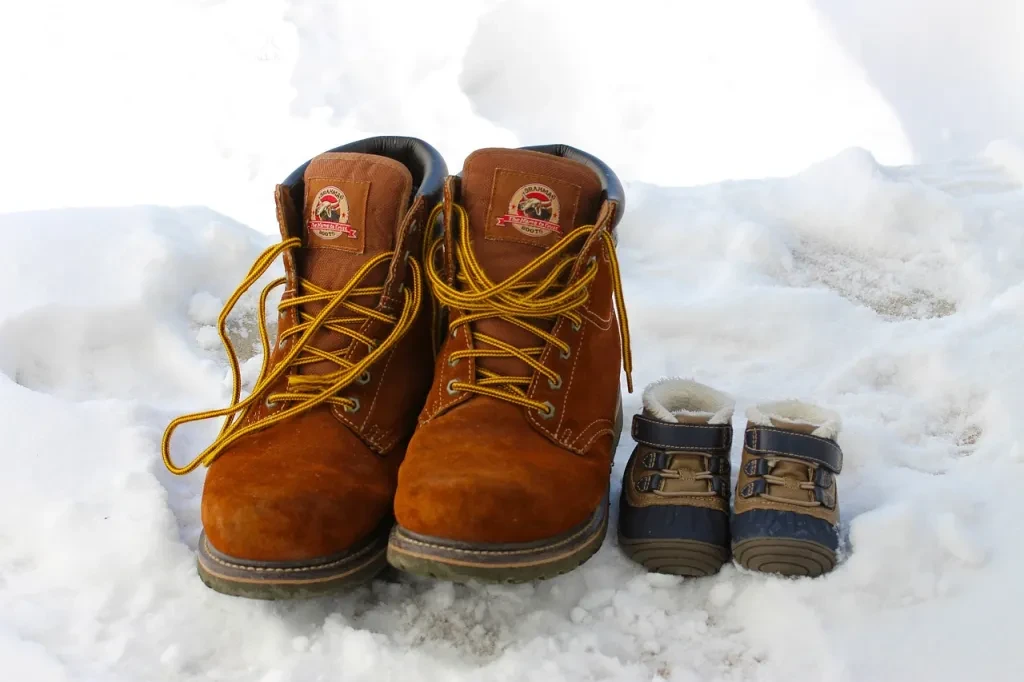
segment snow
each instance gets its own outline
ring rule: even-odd
[[[63,2],[43,0],[0,8],[0,77],[5,95],[0,194],[0,413],[0,679],[43,681],[230,680],[605,680],[677,682],[703,680],[1017,681],[1023,660],[1015,640],[1023,599],[1024,548],[1012,538],[1024,510],[1024,446],[1018,424],[1024,404],[1020,335],[1024,322],[1024,83],[1020,9],[1010,0],[965,6],[952,0],[745,3],[459,2],[445,5],[217,0]],[[662,376],[688,376],[736,397],[736,427],[750,404],[787,398],[821,403],[842,415],[845,468],[839,480],[845,557],[834,573],[811,581],[756,575],[731,566],[701,581],[646,574],[618,551],[613,535],[583,568],[552,581],[518,586],[462,586],[392,575],[350,594],[306,602],[264,603],[226,597],[206,589],[194,574],[202,474],[174,478],[159,461],[159,438],[168,420],[182,412],[226,403],[231,382],[215,331],[219,310],[257,254],[275,239],[270,187],[310,155],[362,135],[395,132],[420,135],[440,148],[454,171],[473,148],[563,140],[604,156],[627,183],[628,205],[618,236],[639,389]],[[229,327],[250,383],[260,370],[253,295],[243,299]],[[212,424],[183,428],[175,451],[196,452],[215,432]],[[632,442],[624,435],[613,474],[614,496]],[[624,397],[627,415],[640,408],[640,390]]]

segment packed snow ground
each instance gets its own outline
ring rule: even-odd
[[[1019,615],[1024,609],[1024,546],[1015,538],[1024,512],[1024,457],[1019,416],[1024,410],[1024,159],[1019,16],[1010,0],[964,15],[955,1],[809,2],[630,5],[519,0],[451,3],[446,9],[393,2],[349,4],[237,0],[69,3],[41,0],[0,9],[0,60],[6,101],[0,133],[0,236],[0,459],[0,678],[35,682],[172,680],[649,681],[745,680],[996,681],[1020,679]],[[637,393],[624,397],[627,414],[639,408],[639,388],[664,375],[695,377],[737,397],[737,419],[752,402],[790,397],[821,402],[843,414],[845,465],[839,486],[846,554],[835,572],[817,580],[790,580],[726,569],[698,581],[646,574],[619,554],[613,535],[585,567],[553,581],[514,587],[457,586],[393,575],[346,596],[296,603],[263,603],[225,597],[206,589],[194,574],[202,474],[173,478],[159,462],[159,438],[170,417],[228,400],[228,371],[213,328],[221,304],[272,237],[271,186],[309,155],[368,133],[420,134],[444,151],[454,171],[473,147],[564,140],[604,156],[627,181],[628,205],[618,241],[634,343]],[[253,296],[241,304],[231,334],[255,346]],[[180,458],[207,443],[214,425],[184,430],[174,443]],[[609,21],[615,28],[615,58],[593,58],[593,46],[608,44]],[[624,436],[613,477],[614,497],[631,442]],[[685,185],[768,174],[779,179]],[[525,50],[520,25],[538,26]],[[260,362],[250,355],[244,373],[251,382]]]
[[[741,409],[755,401],[792,397],[820,401],[844,416],[841,506],[849,554],[833,574],[813,581],[750,575],[729,565],[716,577],[693,581],[646,574],[620,555],[613,539],[582,569],[547,583],[510,587],[461,586],[394,576],[350,595],[301,603],[261,603],[225,597],[205,589],[194,573],[201,475],[176,479],[163,470],[157,447],[165,422],[183,410],[222,404],[228,396],[227,372],[212,327],[221,303],[269,238],[207,209],[130,208],[19,213],[0,216],[9,247],[0,254],[0,394],[5,468],[0,518],[0,661],[20,680],[675,680],[1018,680],[1017,620],[1024,603],[1020,580],[1024,550],[1014,537],[1024,510],[1024,459],[1018,418],[1024,407],[1020,331],[1024,326],[1024,179],[983,157],[936,166],[882,168],[865,151],[851,150],[791,178],[677,189],[631,184],[620,244],[639,385],[666,375],[692,376],[736,395]],[[234,333],[254,344],[252,298],[242,308]],[[211,425],[175,442],[179,453],[197,449],[212,434]],[[633,443],[625,437],[618,453],[616,479]],[[639,394],[626,396],[627,413],[639,408]]]

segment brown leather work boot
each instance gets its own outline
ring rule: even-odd
[[[812,404],[791,400],[758,405],[748,409],[742,463],[737,484],[734,512],[731,525],[733,555],[738,563],[749,569],[794,576],[817,576],[831,570],[837,562],[839,517],[836,476],[841,472],[843,455],[836,441],[841,427],[839,416],[834,412]]]
[[[552,577],[580,565],[600,547],[607,525],[610,468],[621,428],[620,353],[629,374],[628,336],[612,232],[623,210],[623,190],[614,173],[601,160],[570,147],[560,145],[519,149],[483,149],[467,158],[461,178],[448,178],[443,207],[445,231],[430,244],[425,266],[432,291],[449,316],[431,390],[401,469],[395,504],[396,525],[387,555],[392,565],[409,572],[455,580],[518,581]]]
[[[644,411],[633,418],[632,431],[636,446],[624,471],[619,509],[618,541],[623,552],[651,571],[698,577],[716,573],[729,557],[730,451],[733,433],[731,422],[734,406],[732,398],[708,386],[690,380],[666,379],[650,384],[643,392]]]
[[[276,201],[282,241],[262,254],[220,316],[220,333],[230,356],[234,380],[233,400],[228,408],[183,416],[170,424],[163,438],[164,462],[173,473],[184,474],[202,464],[209,465],[202,500],[203,531],[198,550],[198,569],[203,581],[218,592],[260,598],[306,596],[370,579],[383,567],[398,469],[432,378],[431,315],[419,261],[428,214],[439,199],[447,168],[437,151],[419,139],[379,136],[349,144],[312,158],[276,188]],[[262,304],[259,310],[264,363],[251,395],[240,400],[238,363],[223,324],[238,298],[268,269],[278,255],[283,255],[285,276],[264,288],[261,305],[272,287],[283,284],[276,343],[270,348]],[[181,423],[215,417],[227,417],[217,439],[189,464],[178,468],[169,457],[169,438]]]

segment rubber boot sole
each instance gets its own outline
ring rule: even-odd
[[[387,566],[386,556],[388,532],[392,523],[388,521],[363,543],[343,553],[308,561],[296,562],[265,562],[242,560],[225,555],[211,546],[204,533],[200,538],[197,562],[199,577],[209,588],[224,594],[254,599],[273,600],[310,598],[357,587],[371,580]]]
[[[620,535],[618,539],[620,547],[629,558],[641,565],[649,571],[691,577],[704,577],[717,573],[729,558],[729,550],[724,546],[687,539],[629,539]]]
[[[397,525],[393,528],[387,550],[387,562],[397,569],[416,575],[455,582],[519,583],[553,578],[579,567],[599,550],[607,534],[609,501],[607,492],[587,522],[561,535],[529,543],[470,543],[417,534]],[[620,438],[623,417],[620,401],[615,422],[612,448],[613,458]]]
[[[387,561],[397,569],[417,575],[455,582],[519,583],[552,578],[575,569],[589,559],[601,546],[606,534],[608,522],[607,496],[586,524],[564,535],[538,542],[493,544],[487,543],[463,543],[416,534],[397,526],[393,529],[387,551]]]
[[[772,537],[748,539],[734,544],[732,549],[735,560],[742,566],[748,569],[762,572],[793,576],[817,577],[832,570],[836,564],[837,558],[835,552],[829,547],[812,541]]]

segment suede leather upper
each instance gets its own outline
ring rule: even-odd
[[[202,505],[202,520],[207,539],[217,550],[230,556],[255,561],[298,561],[336,554],[364,539],[390,514],[400,450],[382,457],[374,453],[326,408],[322,406],[279,425],[245,437],[215,462],[205,482]]]
[[[424,296],[413,325],[403,338],[369,368],[365,381],[354,381],[342,390],[345,397],[358,400],[358,409],[347,411],[336,405],[324,404],[244,437],[223,452],[209,467],[202,500],[202,521],[208,541],[218,552],[240,560],[283,562],[305,561],[343,553],[390,520],[399,467],[432,377],[431,319],[429,297]],[[353,183],[367,185],[369,211],[361,230],[391,230],[391,234],[366,234],[367,253],[395,250],[395,255],[372,272],[372,286],[384,287],[378,301],[362,295],[358,303],[393,316],[402,306],[404,287],[411,286],[411,269],[405,253],[420,255],[426,219],[440,185],[434,150],[428,164],[410,169],[415,184],[410,188],[405,171],[381,176],[380,168],[395,165],[394,159],[361,156],[344,146],[320,171],[337,173],[337,186]],[[277,211],[282,238],[303,237],[301,253],[285,252],[286,298],[300,294],[299,278],[311,276],[320,287],[337,288],[344,285],[337,273],[351,272],[347,254],[340,251],[312,267],[304,223],[310,208],[302,206],[302,175],[276,187]],[[316,337],[318,346],[331,351],[341,348],[349,361],[356,362],[369,352],[365,344],[349,342],[336,333],[320,330]],[[268,365],[275,366],[288,352],[281,333],[299,323],[299,311],[292,305],[278,317],[278,342],[273,346]],[[379,341],[388,335],[392,325],[369,318],[358,326],[359,333]],[[281,407],[261,400],[240,418],[251,424]],[[289,368],[290,373],[332,371],[330,361]],[[287,374],[266,395],[283,390]],[[414,146],[401,147],[409,153],[427,153]],[[424,187],[426,175],[435,185]],[[366,259],[360,252],[353,259]]]
[[[468,400],[418,428],[399,474],[399,492],[395,502],[396,517],[403,528],[419,534],[466,542],[485,543],[508,543],[525,542],[555,536],[585,522],[600,503],[607,487],[609,474],[608,453],[597,448],[588,456],[578,456],[561,448],[527,425],[521,407],[483,395]]]
[[[555,407],[552,417],[498,398],[447,390],[452,381],[472,382],[478,370],[473,357],[450,363],[451,353],[476,347],[466,324],[445,335],[436,363],[434,380],[400,473],[395,503],[396,520],[407,531],[440,539],[484,544],[533,542],[559,536],[584,522],[598,508],[607,492],[619,409],[620,344],[613,303],[612,276],[598,230],[579,247],[578,265],[568,277],[579,277],[588,265],[599,268],[587,304],[578,310],[583,319],[578,328],[560,316],[550,331],[570,346],[568,355],[548,343],[539,360],[559,373],[562,382],[555,386],[545,377],[535,374],[526,395]],[[517,233],[497,233],[489,219],[509,205],[509,188],[533,182],[562,192],[563,231],[585,224],[597,224],[600,230],[610,230],[617,215],[617,204],[602,200],[604,188],[619,183],[596,177],[594,167],[561,155],[547,158],[537,151],[489,149],[470,155],[461,181],[474,236],[473,247],[486,271],[499,282],[554,243],[547,237],[533,245]],[[473,325],[518,347],[536,346],[537,336],[499,319],[486,319]],[[503,375],[524,375],[527,369],[524,362],[509,358],[483,358],[485,366]],[[446,202],[458,201],[456,182],[446,186]],[[521,181],[509,184],[510,174]],[[564,216],[575,216],[570,225]],[[457,274],[449,270],[449,282]]]

